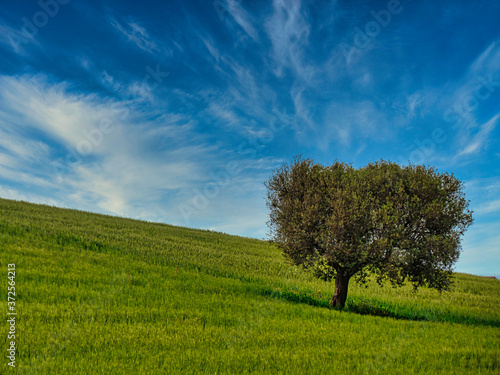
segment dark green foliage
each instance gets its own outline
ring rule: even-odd
[[[335,278],[339,293],[345,295],[331,301],[333,305],[344,307],[349,279],[356,275],[358,281],[363,282],[369,272],[376,274],[379,283],[388,278],[394,285],[401,285],[408,279],[415,287],[426,286],[445,291],[450,285],[453,265],[458,259],[460,251],[460,238],[473,220],[463,192],[463,184],[451,174],[439,173],[433,168],[422,166],[409,166],[403,167],[391,162],[380,161],[358,169],[344,163],[337,162],[330,166],[315,164],[309,159],[296,158],[291,166],[285,164],[266,182],[270,212],[270,224],[275,242],[294,263],[309,269],[318,277],[327,280]]]

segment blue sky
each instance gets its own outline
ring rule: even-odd
[[[463,239],[463,252],[455,270],[475,274],[500,276],[500,1],[479,1],[303,1],[295,0],[253,1],[241,0],[191,1],[100,1],[45,0],[37,1],[3,1],[0,14],[0,197],[72,208],[260,238],[267,236],[264,182],[276,167],[299,153],[325,164],[338,160],[361,166],[380,159],[435,166],[462,179],[476,220]]]

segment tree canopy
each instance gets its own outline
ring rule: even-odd
[[[357,169],[351,165],[339,162],[326,166],[299,157],[290,165],[285,164],[274,173],[267,182],[271,233],[274,241],[294,263],[312,271],[316,276],[326,280],[335,279],[335,292],[330,303],[331,307],[343,308],[346,302],[349,280],[355,275],[357,281],[365,281],[368,274],[376,275],[378,283],[389,280],[395,285],[401,285],[407,280],[416,287],[425,286],[445,291],[451,285],[452,267],[459,257],[461,236],[473,222],[472,213],[468,208],[469,202],[464,198],[463,183],[451,174],[438,172],[435,168],[418,165],[401,166],[393,162],[379,161]]]

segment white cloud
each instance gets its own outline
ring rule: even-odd
[[[201,36],[200,37],[210,54],[216,61],[217,62],[219,62],[219,58],[220,56],[219,52],[215,46],[213,41],[208,39]]]
[[[473,76],[495,72],[500,70],[500,41],[495,41],[488,46],[474,61],[469,68],[470,75]]]
[[[258,33],[251,23],[249,19],[250,18],[247,12],[242,8],[237,0],[226,0],[226,4],[227,10],[230,13],[234,20],[254,41],[258,41]]]
[[[440,128],[445,128],[445,133],[454,152],[440,158],[442,163],[456,168],[457,163],[470,163],[470,156],[479,155],[485,151],[492,138],[498,122],[500,114],[494,106],[495,97],[498,93],[498,83],[500,76],[500,44],[498,40],[487,46],[469,65],[462,76],[439,87],[418,91],[413,113],[411,104],[408,114],[418,113],[423,117],[434,114],[438,117],[437,121],[441,122]],[[490,107],[494,112],[489,111]]]
[[[451,114],[461,120],[456,123],[462,128],[469,128],[477,126],[475,113],[478,108],[484,106],[491,98],[491,94],[498,89],[495,83],[487,82],[492,80],[494,82],[498,81],[500,70],[500,42],[497,41],[489,45],[484,51],[479,54],[464,72],[463,76],[454,81],[449,82],[442,87],[427,91],[425,106],[432,107],[436,105],[436,99],[440,102],[443,107],[445,121],[451,121],[446,118]]]
[[[0,84],[2,88],[0,95],[0,102],[9,109],[10,116],[14,116],[17,125],[23,128],[34,128],[44,131],[52,138],[64,143],[75,150],[86,140],[84,132],[89,132],[99,126],[100,122],[109,118],[110,112],[109,108],[111,103],[107,100],[100,100],[95,96],[91,95],[85,96],[74,94],[66,94],[67,85],[63,83],[51,85],[45,76],[24,76],[16,77],[0,76]]]
[[[159,52],[169,54],[171,54],[171,52],[163,47],[160,47],[160,44],[154,40],[154,39],[144,27],[139,25],[137,22],[130,20],[122,23],[112,16],[108,21],[111,25],[123,35],[128,38],[127,40],[135,44],[139,48],[149,53],[154,53]]]
[[[389,123],[384,112],[380,110],[370,101],[339,103],[335,102],[331,103],[325,113],[323,129],[319,141],[322,148],[327,148],[331,142],[350,147],[354,139],[358,140],[363,138],[367,138],[371,140],[382,140],[390,137],[390,132]]]
[[[293,100],[294,105],[295,115],[297,119],[302,120],[302,123],[306,125],[310,129],[315,129],[315,123],[313,119],[313,115],[311,112],[311,107],[306,99],[304,94],[305,88],[297,86],[293,86],[291,90],[290,94]],[[307,129],[297,128],[299,136],[304,134]]]
[[[181,189],[188,189],[192,182],[208,177],[207,166],[216,160],[216,148],[206,144],[202,135],[195,133],[194,124],[191,119],[177,113],[165,114],[152,120],[141,119],[141,114],[113,100],[92,95],[72,94],[65,83],[51,84],[46,77],[38,76],[7,77],[0,75],[0,101],[2,108],[0,119],[2,140],[0,140],[0,177],[16,183],[26,183],[23,197],[33,197],[40,201],[39,196],[31,186],[56,189],[62,203],[67,206],[92,210],[99,208],[103,212],[136,217],[138,210],[142,213],[149,211],[154,216],[159,210],[158,203],[165,194],[174,194]],[[114,127],[113,132],[99,133],[99,124],[102,119],[108,119]],[[78,153],[83,142],[92,147],[89,155]],[[55,169],[51,163],[56,155],[62,155],[56,160],[64,167]],[[80,159],[78,163],[69,163],[66,156],[71,154]]]
[[[471,138],[467,140],[468,144],[458,153],[457,157],[460,157],[477,153],[484,149],[486,145],[490,138],[490,135],[495,128],[497,124],[500,117],[500,113],[498,113],[488,121],[481,126],[479,131]]]
[[[284,77],[284,68],[290,68],[305,83],[311,84],[317,73],[317,68],[307,64],[304,50],[307,46],[310,33],[310,25],[302,13],[300,0],[292,0],[288,1],[278,0],[273,0],[273,13],[270,18],[266,21],[265,26],[268,36],[272,43],[273,60],[277,66],[273,69],[277,77]]]
[[[40,159],[48,157],[49,152],[49,148],[47,144],[38,140],[21,140],[17,137],[15,132],[12,128],[12,124],[8,123],[4,117],[0,113],[0,153],[2,148],[17,159],[27,162],[34,162]]]
[[[265,237],[267,230],[264,224],[268,218],[267,209],[265,203],[265,189],[264,182],[282,161],[271,157],[258,158],[238,161],[240,172],[228,179],[226,175],[220,179],[224,182],[220,184],[214,196],[205,197],[206,203],[199,199],[198,203],[204,205],[203,209],[197,211],[186,221],[180,221],[175,224],[203,228],[259,238]],[[194,207],[193,202],[194,194],[190,190],[179,202],[179,208],[181,204]],[[217,178],[212,178],[204,184],[197,187],[199,192],[203,192],[206,186],[213,186]],[[224,170],[218,170],[215,175],[224,175]]]
[[[17,27],[13,27],[7,24],[4,20],[0,18],[0,42],[11,47],[15,52],[21,55],[27,55],[26,47],[32,44],[37,45],[35,46],[40,47],[40,43],[36,40],[36,34],[31,34],[25,31],[23,32],[22,26],[23,24],[21,21]]]
[[[467,196],[471,201],[470,205],[472,210],[474,211],[474,217],[478,219],[483,219],[484,214],[489,216],[485,219],[490,219],[492,214],[500,214],[500,201],[498,198],[500,195],[500,177],[493,177],[491,178],[486,178],[470,180],[465,182],[464,187]]]
[[[407,107],[408,105],[407,113],[407,117],[410,119],[414,118],[416,115],[420,106],[421,106],[424,100],[423,95],[417,92],[412,94],[407,98]]]
[[[13,200],[30,202],[33,203],[43,204],[60,207],[64,207],[64,204],[59,200],[31,193],[25,194],[16,189],[7,188],[0,186],[0,197]]]
[[[109,88],[114,91],[119,91],[121,87],[121,84],[111,75],[106,71],[103,71],[100,78],[102,83],[105,87]]]
[[[475,209],[474,212],[477,215],[484,215],[492,213],[499,213],[500,215],[500,199],[490,201],[482,204]]]
[[[232,108],[232,105],[224,101],[217,102],[213,102],[209,104],[208,108],[208,112],[215,118],[232,127],[241,126],[241,120],[239,116],[235,112]]]

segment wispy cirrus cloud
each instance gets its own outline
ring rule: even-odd
[[[234,20],[245,32],[249,36],[255,41],[258,41],[258,32],[254,27],[251,22],[251,18],[248,12],[241,6],[240,1],[234,0],[225,0],[226,2],[225,7]]]
[[[351,146],[354,140],[367,139],[380,141],[389,136],[393,126],[387,118],[385,113],[376,107],[372,101],[362,101],[360,102],[342,103],[332,103],[327,110],[325,121],[327,122],[324,138],[325,142],[338,139],[343,146]]]
[[[417,146],[416,152],[420,155],[419,162],[434,163],[447,168],[451,168],[470,163],[476,158],[489,152],[488,147],[495,139],[499,117],[498,108],[492,109],[492,104],[496,102],[500,96],[500,44],[496,41],[488,44],[467,62],[460,74],[453,75],[450,79],[441,81],[439,85],[423,87],[408,94],[406,102],[393,103],[393,108],[401,115],[398,120],[410,131],[416,128],[414,124],[421,124],[425,121],[433,125],[427,133],[420,131],[426,127],[417,128],[417,143],[424,146]],[[439,147],[432,138],[432,133],[436,128],[442,133],[447,147],[442,147],[442,141]]]
[[[20,26],[24,24],[20,21],[20,25],[15,26],[10,24],[4,19],[0,17],[0,42],[10,48],[16,53],[22,55],[27,55],[28,53],[26,49],[26,45],[30,44],[34,45],[40,48],[41,46],[40,42],[35,38],[34,32],[30,33]]]
[[[497,177],[483,178],[477,178],[465,181],[465,188],[471,200],[471,205],[474,211],[474,216],[481,219],[486,215],[497,213],[497,220],[500,220],[500,201],[498,197],[500,196],[500,177],[496,176]]]
[[[500,214],[500,199],[496,199],[496,200],[489,201],[480,205],[476,208],[475,213],[479,215],[484,215],[494,213]]]
[[[316,74],[316,68],[312,65],[308,64],[306,56],[305,49],[309,45],[310,24],[301,10],[301,0],[295,0],[289,1],[273,0],[273,12],[265,24],[265,28],[272,45],[272,57],[275,65],[272,69],[278,77],[283,77],[285,73],[284,69],[289,68],[305,83],[311,83]]]
[[[226,150],[222,158],[217,144],[208,144],[199,129],[195,118],[180,113],[170,112],[148,119],[131,109],[126,117],[123,110],[127,103],[94,95],[72,93],[70,85],[54,81],[42,75],[31,76],[25,75],[18,77],[0,77],[0,99],[3,109],[2,128],[12,131],[10,137],[16,139],[15,143],[0,142],[0,180],[8,182],[24,182],[39,189],[51,188],[57,191],[57,199],[43,200],[36,194],[27,192],[15,194],[5,186],[3,196],[44,203],[55,202],[60,206],[71,207],[151,220],[186,225],[178,210],[178,203],[192,198],[192,187],[211,181],[210,173],[215,173],[225,165],[228,159],[238,155],[238,149]],[[234,177],[232,185],[212,203],[208,209],[193,219],[193,223],[220,229],[242,228],[242,224],[228,226],[228,215],[220,211],[220,206],[228,207],[228,196],[238,199],[243,193],[254,198],[261,191],[262,167],[257,169],[259,190],[252,190],[257,181],[244,174]],[[88,135],[93,133],[104,117],[113,123],[114,130],[108,134],[103,134],[102,142],[95,146],[89,155],[80,155],[77,150],[81,142],[90,142]],[[259,162],[267,170],[276,163],[265,158],[256,159],[257,153],[247,162],[240,160],[240,165],[248,171]],[[57,174],[51,163],[55,161],[64,165],[69,154],[82,158],[79,162],[65,166],[62,180],[57,178]],[[160,209],[157,201],[169,198]],[[234,121],[241,122],[241,117],[235,114]],[[1,148],[4,143],[10,147],[3,152]],[[229,217],[241,217],[242,211]],[[249,202],[248,209],[257,212]],[[248,229],[248,234],[257,229],[253,227]],[[13,125],[23,123],[21,127]],[[28,161],[33,167],[27,167]]]
[[[23,193],[18,190],[20,189],[0,186],[0,196],[5,199],[10,199],[14,200],[30,202],[34,203],[43,204],[60,207],[66,207],[71,208],[71,206],[67,206],[57,198],[50,198],[45,195],[41,195],[32,193]]]
[[[491,98],[492,94],[500,88],[500,42],[492,43],[474,59],[463,76],[454,82],[450,82],[444,89],[453,93],[445,96],[449,102],[451,113],[460,118],[459,125],[463,127],[472,127],[476,125],[475,119],[475,113],[479,108],[481,103]]]
[[[488,46],[472,63],[469,68],[469,74],[473,76],[497,72],[500,68],[500,40],[497,40],[488,45]]]
[[[84,134],[92,129],[108,116],[111,103],[108,99],[101,100],[95,95],[64,94],[68,88],[67,83],[61,82],[51,84],[46,76],[38,75],[33,76],[25,75],[16,77],[0,76],[1,87],[0,100],[6,111],[6,107],[10,110],[7,115],[21,127],[35,129],[42,131],[53,140],[60,142],[72,148],[77,149]]]
[[[108,21],[116,30],[126,37],[128,41],[132,42],[134,44],[139,48],[144,51],[152,54],[157,53],[166,53],[170,54],[171,52],[164,47],[159,44],[149,33],[146,28],[138,24],[138,22],[130,20],[121,22],[114,17],[110,17]]]
[[[0,120],[4,139],[0,144],[0,179],[7,181],[27,181],[41,187],[51,186],[59,191],[59,201],[75,206],[98,207],[105,212],[131,216],[146,193],[151,206],[166,193],[173,194],[180,189],[186,189],[192,181],[203,177],[206,164],[213,160],[214,147],[204,143],[203,136],[192,132],[194,126],[186,116],[173,113],[164,115],[152,120],[144,119],[132,110],[125,117],[123,103],[94,95],[74,94],[66,83],[52,83],[47,76],[24,76],[16,77],[0,76],[0,101],[2,105]],[[112,124],[112,130],[104,133],[98,131],[103,120]],[[62,179],[58,179],[58,171],[54,169],[54,161],[64,166]],[[67,159],[76,157],[80,161],[68,164]],[[191,144],[185,145],[185,138],[191,139]],[[11,137],[17,141],[5,144]]]
[[[200,38],[203,42],[205,46],[211,55],[217,63],[219,62],[220,54],[218,50],[215,46],[213,40],[200,36]]]
[[[467,139],[467,143],[461,151],[457,154],[457,158],[474,154],[476,154],[483,150],[486,146],[493,132],[497,125],[500,118],[500,113],[498,113],[486,122],[480,126],[480,129],[472,137]]]
[[[455,158],[456,160],[482,152],[491,138],[499,120],[500,113],[489,114],[484,112],[484,108],[489,106],[489,102],[497,100],[500,94],[500,43],[496,41],[487,46],[470,64],[462,77],[455,82],[451,82],[441,90],[442,101],[448,106],[444,113],[444,119],[454,127],[454,143],[457,150]],[[451,91],[451,96],[444,93]]]

